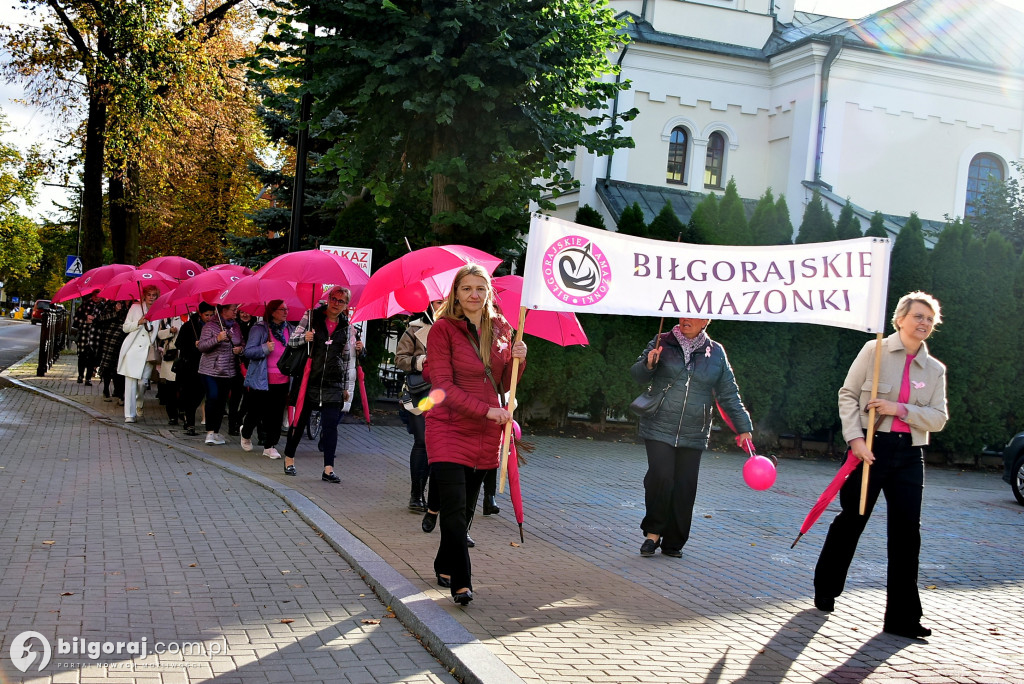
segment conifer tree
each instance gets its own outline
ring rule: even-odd
[[[588,204],[585,204],[578,208],[574,219],[574,222],[580,225],[588,226],[607,230],[602,215],[595,209]]]
[[[834,220],[823,204],[819,193],[815,192],[811,200],[806,207],[798,234],[795,243],[801,244],[836,241],[836,232]]]
[[[755,245],[766,245],[775,243],[768,241],[770,236],[774,236],[776,219],[775,201],[772,193],[772,189],[768,188],[759,200],[749,222],[749,229],[751,236],[751,243]]]
[[[688,224],[688,234],[690,238],[683,241],[700,244],[713,244],[713,236],[717,235],[719,230],[719,218],[720,210],[718,197],[713,193],[708,193],[695,208]]]
[[[719,206],[719,218],[716,235],[709,236],[711,244],[732,245],[751,245],[753,240],[746,216],[744,205],[738,194],[734,178],[730,178],[725,192]]]
[[[774,237],[771,242],[767,242],[764,244],[793,244],[794,231],[787,202],[784,194],[781,194],[776,203],[776,215],[774,233]]]
[[[638,202],[634,202],[631,206],[626,207],[621,214],[617,226],[617,232],[627,235],[642,237],[647,234],[647,226],[644,217],[644,213]]]
[[[687,237],[688,232],[686,225],[681,222],[670,203],[667,202],[659,213],[648,226],[646,238],[675,242],[680,240],[681,235],[684,242],[688,242]]]
[[[888,231],[884,228],[884,217],[880,211],[875,211],[871,219],[869,228],[865,231],[864,236],[868,237],[890,238]]]
[[[852,204],[851,205],[849,198],[841,211],[836,223],[836,229],[837,239],[842,240],[864,237],[862,231],[859,219],[855,216]]]
[[[928,264],[928,253],[924,243],[920,220],[915,212],[910,217],[895,239],[890,258],[888,297],[886,310],[892,313],[900,297],[911,291],[929,291],[931,287],[931,274]]]

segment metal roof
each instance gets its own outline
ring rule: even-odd
[[[911,56],[955,63],[970,67],[1024,72],[1024,13],[994,0],[907,0],[856,21],[805,12],[795,12],[791,23],[777,25],[772,35],[760,50],[656,31],[651,24],[628,12],[619,16],[633,19],[626,31],[636,42],[709,52],[737,57],[764,60],[808,41],[827,41],[834,35],[843,36],[845,46],[880,51],[891,55]]]

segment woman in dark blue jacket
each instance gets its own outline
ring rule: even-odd
[[[739,433],[739,439],[751,439],[752,422],[740,398],[734,375],[722,346],[708,337],[705,331],[709,321],[705,319],[679,318],[679,324],[670,331],[653,339],[631,368],[632,377],[638,382],[649,384],[655,392],[669,388],[659,408],[654,414],[640,417],[639,432],[645,443],[650,468],[644,478],[646,514],[641,526],[646,537],[640,549],[641,556],[653,556],[660,545],[663,555],[680,558],[681,551],[689,536],[702,451],[707,447],[716,399]]]

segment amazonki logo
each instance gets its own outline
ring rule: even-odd
[[[611,274],[608,260],[598,246],[588,238],[573,235],[561,238],[552,244],[545,252],[543,258],[543,270],[544,280],[550,292],[561,301],[584,306],[595,304],[601,300],[608,292],[611,281]]]

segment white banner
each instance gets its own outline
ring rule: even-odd
[[[532,218],[524,276],[522,305],[532,309],[612,314],[821,324],[877,333],[885,330],[890,240],[870,237],[836,242],[773,246],[726,246],[686,244],[640,238],[583,226],[555,218],[535,214]]]

